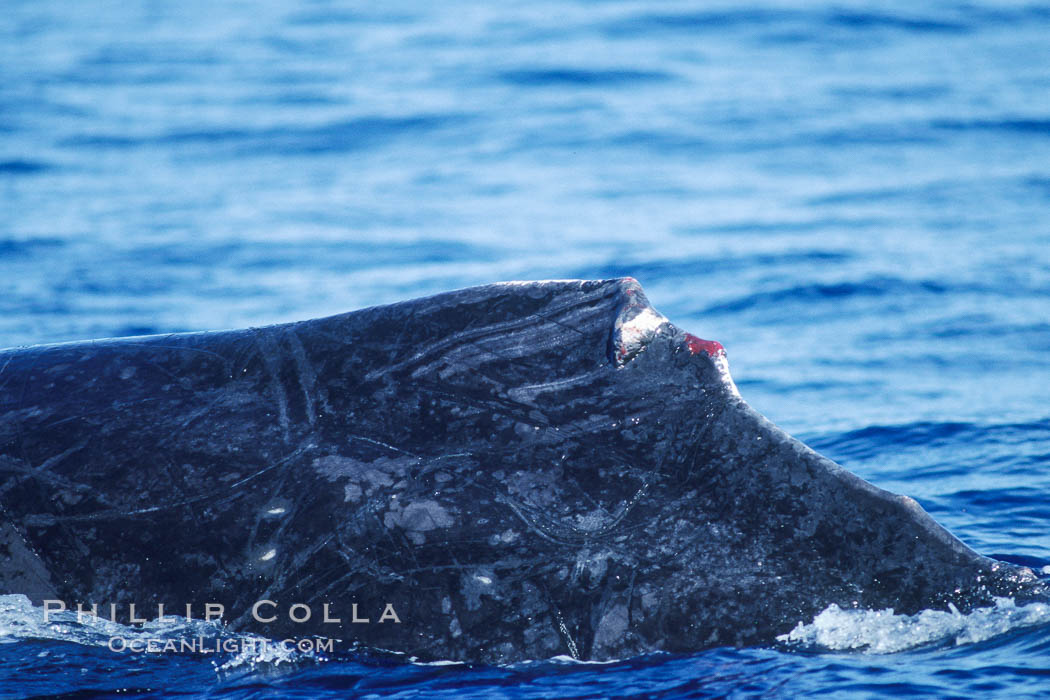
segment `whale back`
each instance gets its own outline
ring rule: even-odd
[[[275,635],[317,633],[428,658],[506,661],[562,655],[602,659],[661,649],[674,651],[768,642],[832,603],[911,612],[952,603],[965,607],[1036,589],[1030,572],[979,556],[935,523],[914,501],[876,488],[799,443],[751,409],[736,392],[721,345],[684,333],[655,311],[634,279],[494,284],[312,321],[245,330],[167,335],[10,349],[0,354],[0,592],[140,610],[203,614],[205,604],[220,604],[233,627]],[[297,623],[287,612],[295,604],[311,610],[311,619]]]

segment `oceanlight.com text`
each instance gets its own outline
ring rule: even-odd
[[[118,636],[110,638],[108,645],[111,651],[137,653],[178,653],[211,654],[225,653],[234,654],[245,653],[254,655],[262,654],[275,649],[286,652],[317,653],[331,653],[334,648],[334,639],[326,638],[311,638],[276,640],[252,637],[220,639],[195,638],[175,639],[156,639],[128,638]]]

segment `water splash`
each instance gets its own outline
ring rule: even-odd
[[[863,651],[879,654],[895,653],[935,643],[953,643],[959,645],[980,642],[1019,629],[1050,624],[1050,605],[1037,602],[1017,606],[1013,598],[995,598],[993,606],[978,608],[964,615],[953,605],[949,604],[950,611],[924,610],[914,615],[897,614],[891,609],[874,611],[865,609],[845,610],[832,603],[808,624],[800,622],[792,631],[776,638],[789,646],[834,651]]]

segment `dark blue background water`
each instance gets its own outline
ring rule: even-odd
[[[879,486],[909,494],[976,550],[1044,567],[1050,560],[1050,7],[1022,2],[836,3],[529,2],[525,3],[62,2],[7,1],[0,12],[0,345],[262,324],[313,317],[479,283],[507,279],[636,276],[657,308],[682,327],[725,344],[743,397],[782,426]],[[0,695],[125,688],[226,697],[444,694],[505,697],[864,694],[1018,697],[1050,692],[1050,626],[1020,624],[1006,612],[1002,628],[983,618],[957,623],[861,617],[834,628],[815,644],[634,659],[598,667],[551,661],[497,669],[298,660],[218,672],[208,657],[120,655],[70,639],[38,641],[0,613]],[[896,639],[910,649],[885,655]]]

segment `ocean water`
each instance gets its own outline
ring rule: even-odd
[[[0,15],[0,345],[267,324],[315,317],[495,280],[635,276],[659,311],[695,334],[723,342],[744,399],[790,432],[873,483],[911,496],[973,549],[1050,574],[1050,569],[1050,357],[1050,7],[1030,2],[811,2],[777,3],[622,1],[401,3],[7,0]],[[582,697],[838,696],[1035,697],[1050,694],[1050,608],[1004,601],[966,616],[944,609],[909,618],[886,611],[826,611],[766,649],[718,649],[685,656],[658,654],[600,665],[550,659],[498,668],[292,653],[254,656],[114,653],[104,646],[106,629],[66,622],[43,627],[24,598],[0,596],[0,698],[50,694],[244,697]],[[185,623],[162,633],[229,635]]]

